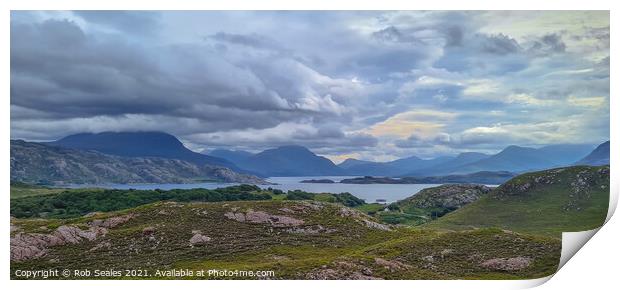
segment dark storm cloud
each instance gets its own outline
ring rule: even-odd
[[[532,46],[529,49],[530,53],[537,55],[545,55],[557,53],[564,53],[566,50],[566,44],[562,40],[561,35],[557,34],[548,34],[541,37],[537,40],[533,42]]]
[[[484,36],[480,35],[476,38],[480,38],[481,48],[482,51],[493,54],[505,55],[507,54],[519,52],[521,48],[517,42],[517,41],[503,34],[496,35],[490,35]]]
[[[48,140],[83,131],[161,130],[174,134],[195,147],[230,147],[263,149],[279,145],[300,144],[325,154],[364,152],[365,156],[406,156],[420,152],[431,157],[441,147],[458,150],[462,146],[481,146],[500,149],[506,140],[517,143],[530,137],[526,133],[531,127],[547,141],[585,137],[588,128],[603,136],[607,127],[593,121],[595,115],[605,117],[604,105],[609,93],[609,27],[587,27],[581,32],[571,32],[569,28],[538,33],[535,24],[517,31],[530,31],[524,36],[493,29],[497,21],[480,12],[437,11],[421,12],[261,12],[241,11],[165,12],[115,11],[35,12],[11,13],[11,137],[35,140]],[[399,114],[416,110],[447,112],[459,117],[452,121],[439,122],[423,119],[421,124],[408,124],[422,131],[393,138],[370,128]],[[570,129],[582,135],[558,134],[549,137],[543,133],[557,127],[538,125],[550,118],[581,116],[584,126],[573,125]]]
[[[326,113],[320,105],[304,106],[304,97],[295,82],[299,74],[293,73],[287,82],[278,82],[279,88],[270,88],[248,68],[238,67],[222,59],[208,47],[194,46],[148,47],[140,43],[131,43],[113,36],[95,37],[84,33],[75,23],[64,20],[49,20],[38,24],[13,24],[12,29],[11,64],[12,78],[12,104],[34,110],[44,111],[60,118],[85,117],[97,115],[154,114],[194,118],[206,121],[204,130],[272,127],[282,121]],[[270,65],[261,72],[264,78],[281,68],[277,65]]]

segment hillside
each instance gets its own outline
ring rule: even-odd
[[[207,165],[201,165],[181,160],[152,157],[122,157],[105,154],[95,151],[70,149],[19,140],[11,140],[10,152],[11,158],[11,180],[29,183],[54,184],[54,185],[71,184],[131,183],[185,183],[211,181],[217,181],[247,183],[265,183],[262,179],[249,175],[239,174],[227,168]]]
[[[227,160],[194,152],[185,147],[175,136],[161,132],[104,132],[100,133],[83,133],[71,135],[47,144],[67,148],[85,150],[94,150],[106,154],[127,157],[158,157],[170,159],[176,159],[194,163],[200,166],[207,165],[226,167],[238,172],[238,168],[232,163]]]
[[[607,214],[609,199],[609,166],[594,167],[588,166],[576,166],[529,173],[517,176],[494,190],[488,195],[483,197],[479,200],[430,223],[425,226],[430,228],[447,229],[469,229],[487,227],[498,227],[519,232],[552,235],[558,235],[564,231],[579,231],[592,229],[602,225]]]
[[[315,176],[338,175],[343,175],[344,171],[338,167],[330,160],[324,157],[318,156],[306,148],[301,146],[282,146],[280,147],[266,150],[251,156],[238,165],[244,169],[259,173],[265,176]]]
[[[11,219],[11,274],[16,269],[84,269],[93,271],[97,269],[140,269],[145,271],[143,278],[260,279],[260,277],[188,277],[166,270],[181,269],[187,272],[205,269],[256,270],[272,270],[274,275],[271,279],[502,279],[535,278],[549,275],[556,270],[560,254],[560,240],[503,232],[499,230],[481,230],[453,233],[390,227],[377,222],[371,217],[337,204],[307,201],[228,201],[199,203],[159,202],[119,212],[95,213],[80,218],[59,220],[29,219]],[[95,279],[120,279],[124,277],[112,277],[95,277]]]
[[[601,144],[585,157],[577,162],[576,161],[576,165],[591,165],[596,166],[610,164],[610,140]]]
[[[398,201],[387,206],[387,211],[378,212],[376,216],[381,220],[387,223],[394,224],[399,224],[418,225],[440,218],[446,214],[478,200],[490,192],[491,188],[483,185],[463,184],[450,184],[424,189],[411,197]]]

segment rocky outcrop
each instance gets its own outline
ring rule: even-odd
[[[17,232],[10,240],[11,257],[11,261],[19,261],[37,258],[44,256],[48,253],[50,247],[68,244],[76,244],[85,241],[93,241],[107,234],[108,229],[115,227],[130,220],[134,215],[129,213],[129,215],[113,217],[103,220],[96,220],[90,223],[88,229],[83,229],[77,226],[71,225],[62,225],[49,234]]]
[[[203,245],[206,244],[211,241],[211,238],[207,236],[202,234],[202,232],[198,230],[193,230],[195,231],[192,231],[193,236],[190,238],[189,242],[191,246]]]
[[[274,215],[261,211],[256,211],[250,210],[245,213],[237,212],[229,212],[225,213],[225,217],[240,222],[256,223],[260,223],[269,224],[275,227],[279,227],[298,226],[304,224],[303,220],[281,215]]]
[[[526,257],[516,257],[512,258],[496,258],[483,261],[480,265],[485,268],[493,270],[510,271],[518,271],[526,268],[531,264],[531,259]]]
[[[407,270],[412,268],[412,266],[403,263],[395,260],[388,260],[380,258],[375,258],[375,264],[391,271],[392,272]]]
[[[336,230],[328,228],[326,228],[321,225],[312,225],[314,226],[301,227],[297,227],[291,228],[286,230],[286,232],[290,233],[307,235],[311,235],[325,233],[331,233],[336,232]]]
[[[370,220],[370,217],[356,210],[346,207],[341,207],[337,213],[342,217],[351,217],[355,219],[363,224],[367,227],[381,230],[386,231],[391,231],[391,228],[387,225],[383,224]]]
[[[305,274],[304,278],[312,280],[381,280],[383,279],[373,275],[373,270],[369,267],[357,262],[345,260],[341,260],[321,267]]]

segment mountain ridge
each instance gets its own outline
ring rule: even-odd
[[[94,150],[106,154],[127,157],[155,157],[168,158],[182,160],[194,163],[198,165],[209,165],[226,167],[239,172],[239,167],[229,161],[224,159],[198,153],[190,150],[176,137],[168,133],[157,131],[129,131],[117,132],[107,131],[98,133],[81,133],[70,135],[55,141],[45,143],[51,145],[74,149],[89,150]]]
[[[57,185],[62,184],[146,183],[191,183],[208,181],[236,182],[241,183],[265,184],[265,181],[257,177],[238,173],[226,167],[207,165],[200,165],[182,160],[157,157],[124,157],[107,154],[92,150],[81,150],[19,140],[11,140],[11,161],[10,166],[11,180],[32,183]]]
[[[606,141],[598,146],[589,154],[575,163],[575,165],[601,165],[610,164],[610,141]]]

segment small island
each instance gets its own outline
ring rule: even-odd
[[[327,184],[336,183],[335,181],[328,179],[310,179],[308,180],[303,180],[299,182],[302,183],[323,183]]]
[[[353,184],[434,184],[457,183],[493,184],[500,184],[507,181],[516,175],[515,173],[504,171],[482,171],[469,174],[437,176],[417,177],[403,177],[399,178],[366,176],[341,180],[340,183]]]

